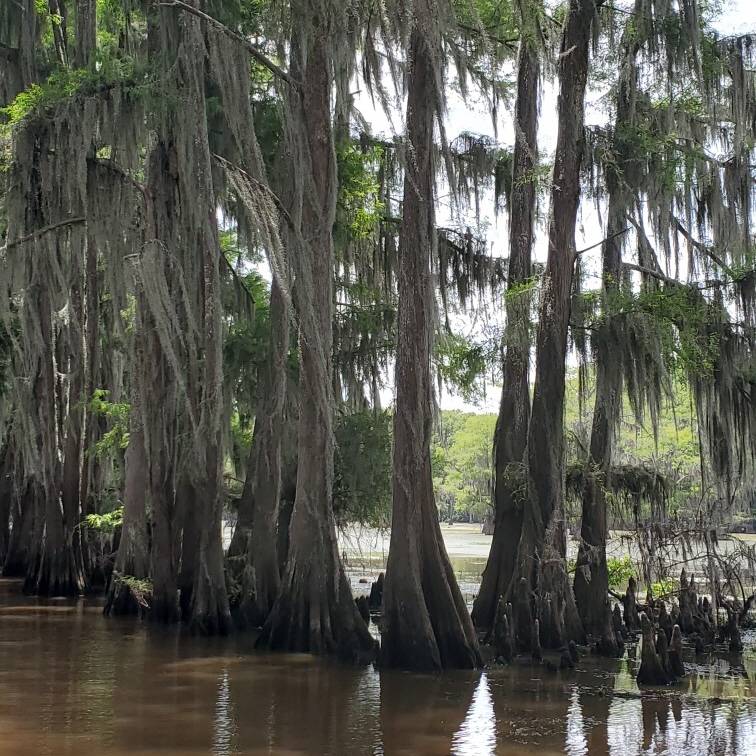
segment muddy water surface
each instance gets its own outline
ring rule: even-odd
[[[303,656],[254,654],[249,637],[220,641],[199,640],[125,620],[105,620],[97,602],[36,601],[18,596],[18,583],[0,582],[0,756],[247,756],[397,756],[553,754],[631,756],[638,754],[669,754],[673,756],[756,755],[756,656],[714,659],[715,664],[689,665],[689,676],[680,688],[641,694],[633,682],[634,661],[603,663],[587,657],[575,673],[553,673],[526,665],[480,672],[428,677],[345,667]],[[745,637],[752,649],[756,638]]]

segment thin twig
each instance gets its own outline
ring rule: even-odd
[[[210,24],[227,36],[242,45],[254,59],[275,75],[297,90],[301,90],[301,85],[286,71],[279,66],[248,40],[213,17],[194,7],[180,0],[159,0],[153,5],[164,7],[174,7],[184,11]]]

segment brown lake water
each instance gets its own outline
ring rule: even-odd
[[[104,619],[98,602],[37,601],[19,596],[19,583],[0,581],[0,756],[357,756],[481,756],[526,754],[584,756],[631,756],[654,753],[675,756],[756,756],[756,636],[744,636],[751,653],[738,660],[723,655],[702,666],[689,665],[689,675],[679,688],[641,693],[634,682],[635,661],[604,662],[586,656],[576,672],[554,673],[525,664],[479,672],[428,676],[347,667],[301,655],[270,655],[253,652],[251,636],[219,640],[198,639],[131,621]]]

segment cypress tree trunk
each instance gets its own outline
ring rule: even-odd
[[[29,569],[34,513],[34,488],[31,480],[25,480],[19,469],[15,476],[12,492],[11,507],[12,525],[10,531],[7,550],[2,568],[2,576],[8,578],[16,578],[25,576]],[[16,481],[24,481],[18,489]]]
[[[177,538],[180,530],[180,543],[176,548],[180,549],[179,592],[179,598],[182,620],[186,622],[190,621],[192,600],[200,542],[200,534],[197,509],[200,503],[200,497],[191,482],[185,476],[178,484],[176,497],[179,510],[178,515],[181,524],[177,529]]]
[[[37,401],[35,464],[34,477],[39,480],[39,496],[35,496],[35,513],[30,562],[24,585],[24,592],[31,595],[52,596],[78,596],[84,588],[84,577],[72,547],[72,525],[66,521],[61,494],[63,469],[59,459],[60,417],[56,387],[55,342],[52,318],[53,309],[46,281],[38,281],[35,293],[28,295],[32,312],[38,313],[41,339],[48,348],[39,352],[33,398]]]
[[[266,621],[280,589],[280,579],[277,550],[277,529],[279,502],[281,491],[282,461],[281,447],[284,425],[289,339],[289,318],[288,307],[280,285],[274,278],[271,290],[270,314],[271,320],[271,349],[269,362],[266,368],[264,402],[256,421],[253,448],[255,459],[250,461],[250,470],[254,470],[253,480],[246,481],[242,499],[250,499],[244,506],[252,512],[250,527],[246,529],[245,546],[251,582],[242,601],[241,610],[245,623],[251,626],[260,626]]]
[[[196,512],[199,535],[199,549],[192,596],[190,627],[193,631],[205,634],[227,634],[231,629],[231,617],[226,589],[222,540],[222,357],[223,327],[220,288],[220,247],[217,230],[216,207],[212,178],[206,116],[205,87],[205,44],[200,22],[195,18],[184,18],[185,41],[180,58],[184,81],[193,95],[189,99],[191,110],[184,108],[181,115],[189,120],[190,140],[194,153],[183,167],[187,174],[182,180],[191,186],[188,196],[183,197],[182,210],[186,217],[199,210],[199,221],[193,249],[202,260],[201,296],[204,356],[201,380],[200,431],[206,436],[202,452],[205,463],[202,482],[197,487],[198,498]],[[199,208],[191,207],[196,202]]]
[[[12,437],[9,431],[0,449],[0,564],[4,563],[8,553],[10,534],[10,524],[13,498],[13,485],[12,470],[13,460]]]
[[[605,608],[609,587],[609,581],[606,552],[606,542],[608,537],[606,492],[611,483],[611,473],[613,440],[621,406],[622,378],[622,358],[612,346],[615,342],[610,333],[620,325],[608,315],[596,349],[596,394],[591,435],[588,479],[583,493],[581,531],[574,583],[575,598],[580,618],[586,631],[596,634],[603,632]],[[621,269],[621,243],[616,236],[625,226],[624,206],[619,202],[616,191],[610,194],[606,242],[603,251],[604,293],[607,303],[618,287]]]
[[[472,617],[476,627],[489,631],[493,626],[499,597],[505,595],[514,577],[517,549],[522,529],[524,503],[516,492],[521,489],[523,464],[530,416],[529,365],[530,340],[529,336],[530,302],[527,295],[515,293],[513,289],[531,276],[531,253],[534,235],[536,188],[533,172],[537,166],[537,127],[540,69],[540,58],[533,39],[526,35],[521,40],[518,55],[518,83],[516,109],[513,178],[510,218],[510,253],[508,275],[509,294],[506,305],[505,355],[503,365],[502,393],[494,436],[494,529],[491,548],[479,591],[473,607]]]
[[[75,44],[74,67],[79,68],[85,68],[90,65],[96,42],[96,0],[76,0],[75,11]]]
[[[149,501],[152,509],[152,529],[150,567],[152,579],[152,598],[148,615],[150,619],[168,623],[178,622],[180,616],[178,598],[178,556],[175,552],[178,539],[175,531],[177,525],[174,476],[175,472],[173,455],[176,442],[176,377],[165,356],[155,320],[144,298],[136,304],[143,309],[138,316],[144,336],[144,363],[136,369],[141,371],[140,381],[145,395],[140,405],[144,430]],[[148,159],[148,182],[147,237],[161,266],[165,266],[166,288],[171,292],[174,284],[172,271],[168,268],[160,247],[162,239],[171,240],[173,230],[165,225],[170,218],[173,224],[180,215],[180,204],[177,194],[178,181],[177,170],[178,157],[175,144],[164,131],[153,146]],[[150,407],[160,408],[160,412],[149,412]]]
[[[597,5],[596,0],[571,0],[564,24],[559,65],[558,133],[551,199],[548,254],[536,349],[536,377],[527,449],[529,479],[527,507],[518,552],[518,574],[525,582],[526,606],[516,608],[518,638],[528,638],[532,631],[531,622],[537,617],[540,623],[541,643],[547,647],[558,647],[570,640],[580,642],[584,639],[567,574],[565,556],[566,547],[563,520],[564,490],[564,420],[565,369],[573,271],[576,258],[574,232],[580,194],[580,168],[583,151],[584,96],[587,80],[591,28]]]
[[[19,93],[33,84],[38,79],[37,42],[39,31],[39,17],[36,11],[35,0],[19,0],[15,2],[4,2],[0,8],[0,24],[9,36],[2,40],[8,48],[0,50],[0,98],[3,106],[10,104]]]
[[[433,320],[430,257],[434,248],[434,189],[433,142],[436,89],[430,49],[418,28],[413,29],[409,51],[410,71],[407,106],[407,148],[398,276],[398,341],[396,361],[396,406],[394,418],[394,470],[391,538],[384,591],[381,663],[386,666],[431,671],[447,668],[472,668],[482,664],[476,635],[443,543],[433,491],[430,455],[432,385],[430,367]]]
[[[112,576],[109,585],[104,614],[109,615],[142,614],[147,608],[131,590],[123,578],[129,576],[143,581],[149,574],[149,557],[150,549],[147,528],[145,503],[147,498],[149,477],[144,442],[140,396],[141,389],[133,384],[138,380],[138,373],[142,363],[136,348],[132,381],[132,402],[128,446],[126,450],[123,523]]]
[[[82,405],[83,391],[83,332],[82,328],[84,311],[81,282],[77,280],[72,286],[71,295],[72,318],[69,326],[67,367],[70,378],[67,394],[62,403],[67,404],[63,449],[63,464],[61,496],[66,532],[66,540],[70,545],[71,555],[81,576],[83,589],[89,588],[89,581],[86,573],[82,534],[82,528],[78,527],[83,518],[83,512],[81,500],[81,473],[83,462],[82,432],[84,425],[84,409]]]
[[[617,166],[615,170],[607,172],[608,216],[605,241],[602,250],[604,317],[596,347],[596,393],[591,435],[588,482],[583,493],[581,533],[574,584],[575,599],[584,628],[590,633],[602,633],[604,606],[608,595],[609,583],[606,553],[606,543],[608,535],[606,491],[610,489],[613,446],[622,403],[623,377],[623,353],[622,322],[612,312],[621,281],[623,234],[627,224],[626,213],[632,200],[625,189],[627,164],[633,157],[626,135],[633,124],[637,82],[637,55],[646,38],[635,31],[623,43],[623,57],[621,62],[613,145]],[[636,3],[636,13],[642,13],[641,3]]]
[[[336,167],[330,108],[333,74],[331,53],[335,29],[329,27],[320,5],[304,0],[292,4],[292,15],[296,19],[292,38],[290,72],[304,86],[300,95],[287,91],[287,126],[297,166],[307,170],[297,179],[305,185],[301,199],[301,241],[294,257],[295,292],[300,328],[300,404],[296,496],[290,524],[288,557],[279,595],[257,640],[258,647],[336,655],[346,659],[368,661],[375,656],[375,643],[355,604],[339,555],[332,505],[333,460],[332,331],[333,222],[335,217]]]

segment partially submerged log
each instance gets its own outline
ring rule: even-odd
[[[638,685],[668,685],[670,680],[656,649],[654,629],[646,613],[642,612],[640,616],[642,636],[641,663],[637,677]]]

